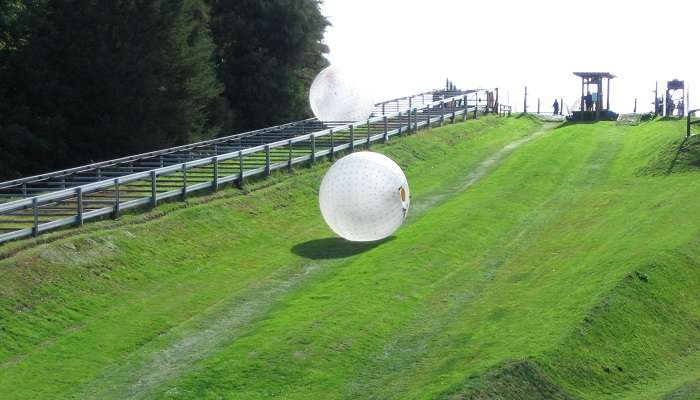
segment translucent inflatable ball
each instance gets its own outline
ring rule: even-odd
[[[371,114],[374,104],[370,88],[363,84],[360,78],[344,69],[333,66],[329,66],[317,75],[310,88],[309,98],[310,106],[316,118],[324,122],[357,121],[366,120]]]
[[[324,219],[330,228],[339,236],[349,241],[364,242],[381,240],[393,234],[402,224],[406,216],[410,202],[410,194],[407,180],[401,168],[391,159],[378,153],[364,151],[350,154],[335,162],[327,172],[322,180],[319,196],[320,209]]]

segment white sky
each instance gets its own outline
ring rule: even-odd
[[[572,71],[606,71],[619,76],[611,82],[611,108],[618,112],[632,112],[635,98],[639,98],[639,111],[652,110],[654,82],[659,81],[660,91],[665,90],[665,82],[674,78],[686,80],[693,108],[700,108],[700,0],[649,1],[645,0],[489,0],[325,0],[322,9],[333,25],[327,29],[325,39],[330,48],[328,57],[332,64],[359,71],[371,83],[378,101],[424,90],[443,87],[447,76],[460,88],[500,88],[502,103],[510,96],[510,104],[522,110],[523,86],[528,85],[530,111],[536,106],[537,97],[541,97],[543,106],[550,107],[555,97],[563,97],[569,105],[580,96],[580,80],[572,75]],[[583,5],[587,9],[583,16],[578,12]]]

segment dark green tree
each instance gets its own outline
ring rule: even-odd
[[[0,174],[6,176],[19,172],[24,174],[184,143],[214,136],[218,129],[223,106],[221,94],[223,87],[218,80],[213,57],[214,48],[209,29],[209,9],[203,0],[48,0],[32,2],[25,0],[14,18],[0,21],[0,63],[3,74],[0,78],[0,138]]]
[[[320,11],[320,2],[316,0],[212,0],[212,30],[217,49],[218,73],[225,86],[225,95],[236,114],[235,128],[239,130],[258,128],[307,117],[311,114],[308,103],[308,89],[315,75],[328,64],[323,55],[329,50],[323,43],[323,35],[329,23]]]

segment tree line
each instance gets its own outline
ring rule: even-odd
[[[7,179],[206,139],[307,117],[311,114],[306,99],[312,78],[326,65],[323,35],[329,23],[321,13],[319,0],[0,0],[0,179]]]

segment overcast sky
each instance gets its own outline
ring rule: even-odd
[[[527,84],[532,106],[540,96],[544,105],[550,106],[555,97],[563,97],[568,105],[580,96],[580,81],[572,75],[572,71],[606,71],[619,76],[611,82],[611,109],[620,112],[632,112],[635,98],[639,98],[639,111],[651,110],[655,80],[665,87],[665,81],[675,78],[684,79],[689,86],[692,108],[700,108],[700,1],[682,0],[663,1],[595,0],[586,1],[556,0],[427,0],[324,0],[323,11],[333,25],[328,28],[325,39],[331,51],[328,57],[332,64],[354,69],[366,76],[379,100],[443,86],[447,76],[461,88],[501,88],[502,102],[509,96],[511,104],[522,110],[523,87]]]

